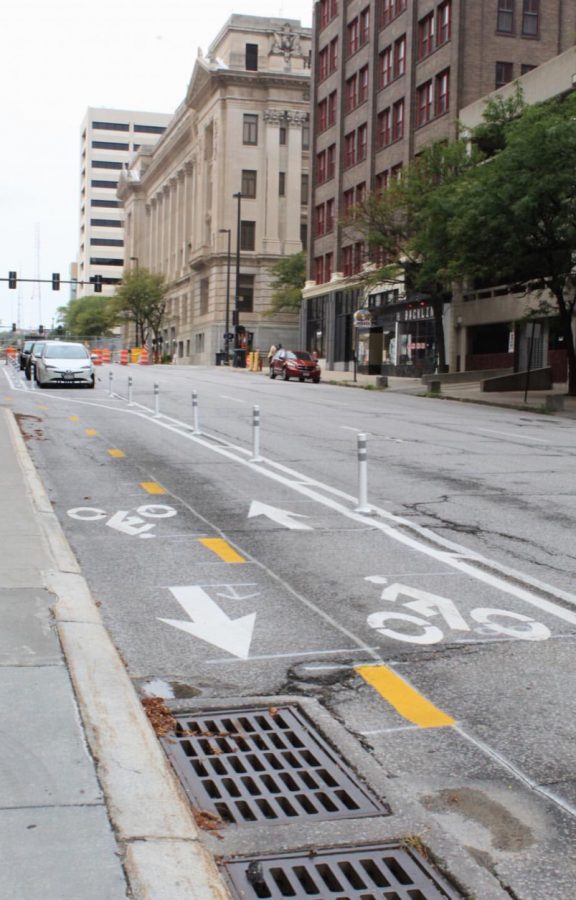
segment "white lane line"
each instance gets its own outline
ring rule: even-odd
[[[498,435],[512,438],[516,440],[520,440],[531,441],[546,444],[552,443],[549,439],[542,439],[521,434],[515,434],[482,428],[478,428],[477,430],[484,433]]]
[[[358,648],[380,661],[378,653],[382,647],[371,647],[367,646],[353,635],[349,635],[357,642],[355,647],[324,650],[317,649],[309,651],[294,652],[282,654],[265,654],[251,657],[246,660],[235,658],[221,658],[204,660],[206,664],[225,664],[263,660],[287,659],[311,656],[331,655],[344,653],[358,655]],[[308,601],[304,601],[308,606],[323,617],[342,633],[348,633],[346,629],[316,607]],[[303,598],[288,586],[288,590],[298,599],[303,600]]]
[[[237,403],[244,404],[247,402],[247,401],[234,397],[227,395],[219,395],[221,399],[226,399]]]
[[[358,731],[363,736],[376,736],[395,733],[395,732],[416,731],[422,732],[422,728],[417,725],[408,725],[404,726],[398,726],[385,729],[380,729],[369,731]]]

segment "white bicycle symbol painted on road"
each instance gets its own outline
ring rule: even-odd
[[[177,511],[169,506],[161,504],[148,504],[137,507],[134,511],[124,510],[119,510],[109,517],[108,512],[99,508],[85,507],[74,508],[67,511],[68,516],[74,519],[86,522],[96,522],[108,519],[105,524],[109,527],[128,535],[143,538],[154,538],[154,534],[150,533],[155,526],[155,523],[146,522],[146,519],[159,519],[170,518],[177,515]]]
[[[380,599],[395,602],[401,597],[414,598],[400,605],[411,612],[395,610],[376,612],[367,617],[368,626],[384,636],[398,641],[422,645],[437,644],[445,638],[443,629],[459,632],[471,632],[485,636],[505,636],[528,641],[542,641],[551,637],[551,631],[543,624],[536,621],[529,616],[502,609],[490,607],[480,607],[470,610],[469,615],[476,627],[470,625],[452,600],[411,586],[394,583],[385,588]],[[387,579],[382,576],[368,576],[365,580],[378,584],[387,584]],[[443,627],[428,620],[439,616],[443,621]]]

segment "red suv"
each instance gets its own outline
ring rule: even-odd
[[[277,375],[287,381],[291,378],[297,378],[301,381],[310,380],[317,384],[320,381],[321,371],[317,361],[308,351],[294,351],[281,348],[274,356],[270,365],[270,376],[273,380]]]

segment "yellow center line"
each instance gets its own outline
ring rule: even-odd
[[[231,563],[243,563],[247,561],[242,557],[224,540],[220,538],[203,538],[198,541],[226,562]]]
[[[121,458],[125,457],[125,456],[124,452],[119,449],[116,449],[112,448],[107,450],[110,456],[117,458]]]
[[[165,494],[167,493],[166,489],[159,484],[155,482],[143,482],[139,484],[142,488],[150,494]]]
[[[90,428],[86,428],[85,431],[86,435],[89,436],[95,436],[97,435],[97,431],[94,429]]]
[[[450,726],[456,723],[454,719],[436,707],[403,679],[389,668],[383,665],[358,666],[355,671],[386,700],[392,705],[403,718],[422,728],[433,728]]]
[[[44,405],[38,405],[38,409],[45,411],[49,409],[49,407]]]
[[[79,421],[79,416],[75,415],[71,415],[69,418],[69,419],[71,422],[75,422]]]

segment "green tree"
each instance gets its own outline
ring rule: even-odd
[[[115,321],[115,315],[108,298],[92,296],[74,298],[65,306],[59,307],[58,312],[67,336],[78,338],[94,338],[110,335]]]
[[[380,261],[375,268],[363,277],[368,287],[384,282],[396,282],[404,287],[408,295],[425,295],[433,309],[436,347],[439,371],[447,371],[443,317],[445,304],[451,299],[453,264],[450,227],[454,199],[461,176],[478,161],[477,152],[470,153],[464,140],[451,143],[442,142],[430,146],[406,168],[401,178],[394,182],[380,195],[372,194],[352,211],[351,221],[344,224],[365,239],[371,258]]]
[[[166,306],[165,295],[167,289],[163,275],[152,273],[144,267],[125,272],[121,283],[112,299],[112,308],[117,321],[127,323],[133,323],[138,345],[143,346],[150,335],[157,339],[159,335]]]
[[[525,289],[534,299],[534,312],[549,313],[551,304],[557,314],[568,357],[570,395],[576,395],[576,353],[572,326],[576,309],[576,96],[570,95],[564,99],[528,107],[518,119],[505,126],[505,146],[491,159],[471,172],[459,187],[450,226],[451,237],[461,273],[485,283],[523,282]]]
[[[269,269],[272,276],[271,285],[273,292],[271,300],[271,306],[266,315],[274,315],[285,310],[297,311],[300,307],[302,299],[302,291],[304,287],[306,278],[306,256],[304,252],[300,252],[281,259]]]

